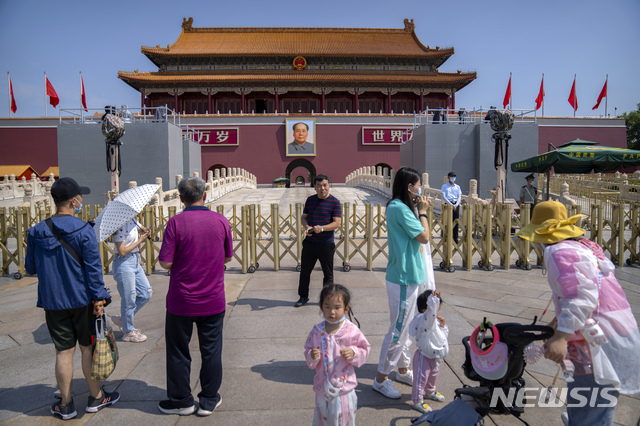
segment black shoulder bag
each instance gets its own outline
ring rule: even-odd
[[[69,243],[65,240],[57,229],[53,224],[51,218],[44,220],[51,231],[58,241],[62,246],[80,265],[83,270],[84,268],[84,263],[82,259]]]

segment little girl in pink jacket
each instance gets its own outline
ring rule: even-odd
[[[316,394],[316,405],[314,413],[313,425],[324,426],[355,425],[355,415],[357,408],[357,398],[355,391],[357,380],[354,369],[361,366],[365,363],[370,350],[370,344],[356,325],[346,318],[347,313],[351,319],[350,293],[344,286],[336,284],[323,287],[319,304],[323,313],[324,321],[314,326],[309,335],[305,344],[305,357],[308,367],[316,370],[313,389]]]

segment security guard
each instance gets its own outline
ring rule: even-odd
[[[533,173],[525,177],[527,184],[521,187],[519,198],[520,196],[520,207],[524,204],[531,204],[530,213],[532,216],[533,208],[537,202],[537,188],[532,184],[535,179]]]

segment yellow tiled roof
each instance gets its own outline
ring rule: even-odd
[[[42,177],[47,178],[48,178],[50,173],[54,173],[54,177],[59,177],[59,167],[50,166],[45,172],[41,174]]]
[[[406,56],[431,57],[452,56],[454,48],[433,49],[423,45],[416,36],[413,23],[405,19],[405,29],[349,28],[198,28],[183,24],[183,29],[176,42],[166,47],[142,47],[141,52],[149,56],[227,56],[250,55],[278,55],[377,56],[400,57]]]
[[[38,176],[37,172],[29,165],[0,165],[0,178],[4,178],[5,175],[9,176],[13,174],[17,177],[28,171],[29,169]]]
[[[451,85],[461,84],[465,85],[476,78],[476,73],[427,73],[411,72],[407,73],[353,72],[292,71],[288,72],[275,71],[271,72],[258,71],[254,72],[214,73],[186,74],[181,73],[153,72],[136,73],[119,71],[117,76],[131,85],[138,83],[172,84],[189,83],[212,83],[219,84],[227,82],[233,84],[233,83],[249,81],[256,85],[262,82],[291,83],[313,83],[320,82],[324,85],[335,83],[345,83],[363,85],[370,83],[429,83],[433,84],[444,83]]]

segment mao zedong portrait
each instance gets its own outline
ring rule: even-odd
[[[315,147],[313,141],[309,142],[307,140],[309,133],[309,125],[303,122],[297,122],[292,126],[293,132],[293,141],[287,144],[287,155],[315,155]]]

